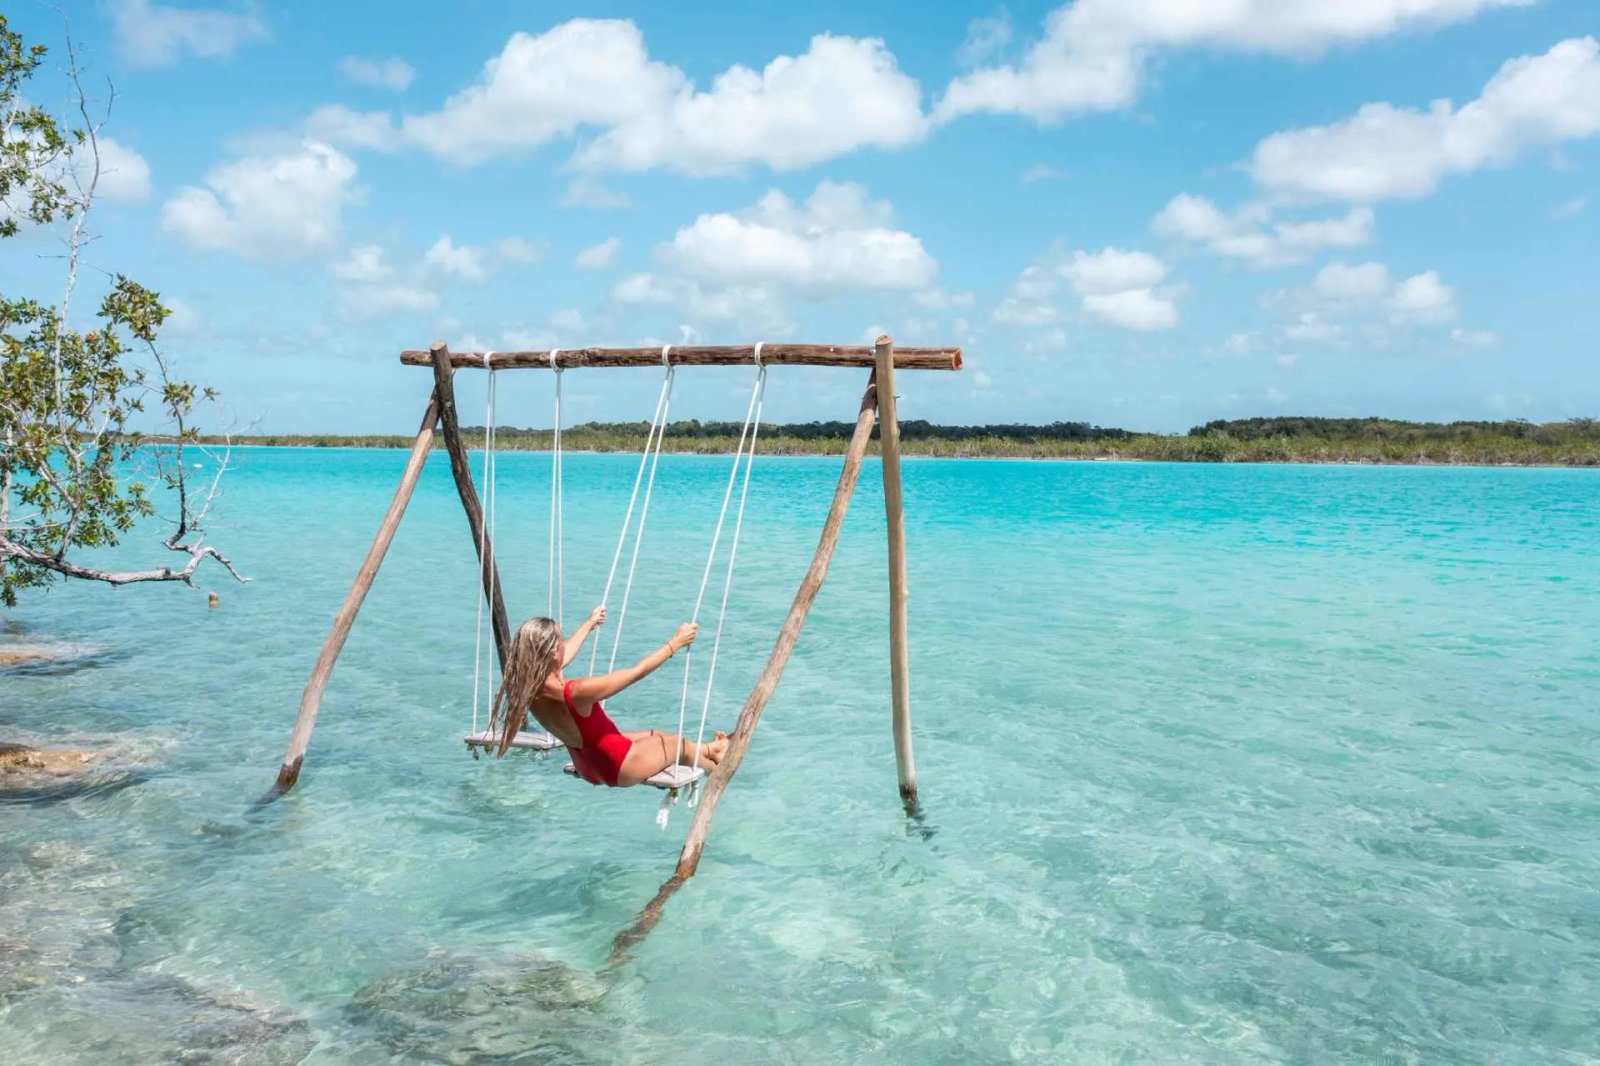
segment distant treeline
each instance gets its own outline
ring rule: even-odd
[[[1414,422],[1377,418],[1331,418],[1279,416],[1231,420],[1216,420],[1188,430],[1188,436],[1224,434],[1237,440],[1256,440],[1276,438],[1329,437],[1383,441],[1467,441],[1498,437],[1548,444],[1593,443],[1600,435],[1600,423],[1590,418],[1578,418],[1556,423],[1534,423],[1523,420],[1487,421],[1459,421],[1447,423]]]
[[[1006,424],[963,426],[936,425],[925,420],[905,420],[900,423],[902,441],[949,441],[1000,440],[1030,443],[1045,441],[1122,441],[1137,436],[1130,431],[1078,422],[1057,422],[1044,425]],[[762,423],[759,436],[806,441],[847,441],[855,429],[854,422],[824,421],[787,424]],[[744,424],[737,422],[688,420],[669,423],[665,435],[668,440],[696,440],[737,438]],[[643,422],[586,423],[562,430],[564,441],[580,436],[644,438],[650,425]],[[539,447],[549,447],[550,431],[496,427],[497,440],[510,447],[514,441],[537,441]],[[463,427],[463,434],[481,440],[483,427]]]
[[[1376,418],[1263,417],[1209,422],[1181,434],[1149,434],[1079,422],[946,426],[913,419],[900,425],[904,452],[917,456],[1124,459],[1190,462],[1306,462],[1484,464],[1600,466],[1600,421],[1584,418],[1549,424],[1516,420],[1422,423]],[[832,421],[789,424],[761,424],[758,449],[765,454],[832,454],[842,452],[855,424]],[[649,429],[646,422],[584,423],[563,429],[564,448],[592,451],[638,451]],[[668,425],[664,447],[667,451],[709,453],[732,451],[742,424],[686,420]],[[412,438],[401,436],[273,435],[235,438],[238,444],[338,447],[409,447]],[[497,447],[515,450],[544,450],[551,446],[551,430],[498,427]],[[470,447],[482,447],[482,427],[465,427],[462,434]]]

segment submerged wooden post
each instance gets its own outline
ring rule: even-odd
[[[353,583],[334,620],[333,627],[324,642],[303,693],[299,711],[274,788],[264,799],[270,799],[291,789],[298,779],[321,700],[335,663],[396,531],[423,468],[434,438],[435,426],[439,419],[440,404],[436,392],[430,399],[396,491]]]
[[[510,649],[510,634],[492,539],[485,526],[482,508],[472,479],[466,450],[460,434],[453,390],[451,356],[444,342],[436,342],[431,348],[435,380],[435,392],[439,403],[441,428],[449,456],[452,473],[469,525],[477,553],[484,592],[491,607],[491,625],[502,670],[505,666]]]
[[[891,338],[882,335],[876,341],[879,426],[888,547],[890,665],[892,696],[892,722],[899,792],[907,815],[916,813],[918,798],[911,736],[907,634],[907,576],[898,425],[894,381],[894,347]]]
[[[763,670],[741,710],[726,753],[716,769],[709,774],[674,872],[630,927],[618,936],[613,944],[612,963],[619,962],[629,947],[645,937],[659,920],[665,902],[696,871],[720,797],[743,759],[765,706],[776,687],[796,643],[808,613],[827,574],[870,436],[878,393],[874,377],[868,383],[831,504],[814,555]]]

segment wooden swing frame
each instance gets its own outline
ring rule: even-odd
[[[860,471],[876,415],[879,424],[888,546],[889,620],[892,720],[899,795],[907,816],[917,813],[918,795],[911,744],[906,599],[906,566],[898,423],[894,391],[896,370],[960,370],[963,361],[960,348],[896,348],[888,336],[880,336],[872,346],[775,344],[728,346],[685,345],[662,348],[592,348],[492,353],[493,370],[670,366],[788,365],[871,369],[830,507],[814,553],[763,670],[742,707],[725,757],[702,783],[702,793],[673,874],[630,929],[616,939],[616,954],[653,928],[665,900],[696,871],[719,799],[740,764],[764,709],[799,638],[801,628],[825,578]],[[479,570],[490,609],[491,625],[502,670],[510,649],[510,633],[494,551],[460,431],[452,379],[456,369],[484,369],[488,364],[484,353],[453,353],[440,341],[427,351],[405,350],[400,357],[402,365],[432,367],[434,387],[398,485],[372,543],[326,637],[303,693],[297,718],[271,797],[289,791],[299,779],[320,702],[335,664],[396,531],[433,444],[436,429],[442,430],[452,474],[479,558]]]

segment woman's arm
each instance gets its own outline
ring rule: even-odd
[[[676,651],[693,643],[697,634],[697,626],[693,623],[682,624],[671,639],[630,667],[611,671],[607,674],[577,679],[572,684],[573,702],[590,704],[607,699],[654,672],[675,655]]]
[[[606,608],[602,605],[594,609],[565,642],[562,663],[563,668],[574,660],[589,634],[604,622],[606,615]]]

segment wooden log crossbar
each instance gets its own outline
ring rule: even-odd
[[[849,367],[871,370],[877,367],[877,346],[870,345],[761,344],[761,364],[770,365]],[[589,368],[657,367],[664,365],[662,347],[592,348],[556,349],[555,366],[562,369]],[[675,366],[724,366],[756,364],[755,345],[669,345],[665,353],[665,363]],[[896,370],[960,370],[963,362],[960,347],[894,347],[892,364]],[[487,361],[494,369],[551,369],[551,350],[492,352]],[[485,352],[449,352],[450,365],[457,369],[485,369]],[[433,367],[433,350],[404,350],[399,359],[404,366]]]

